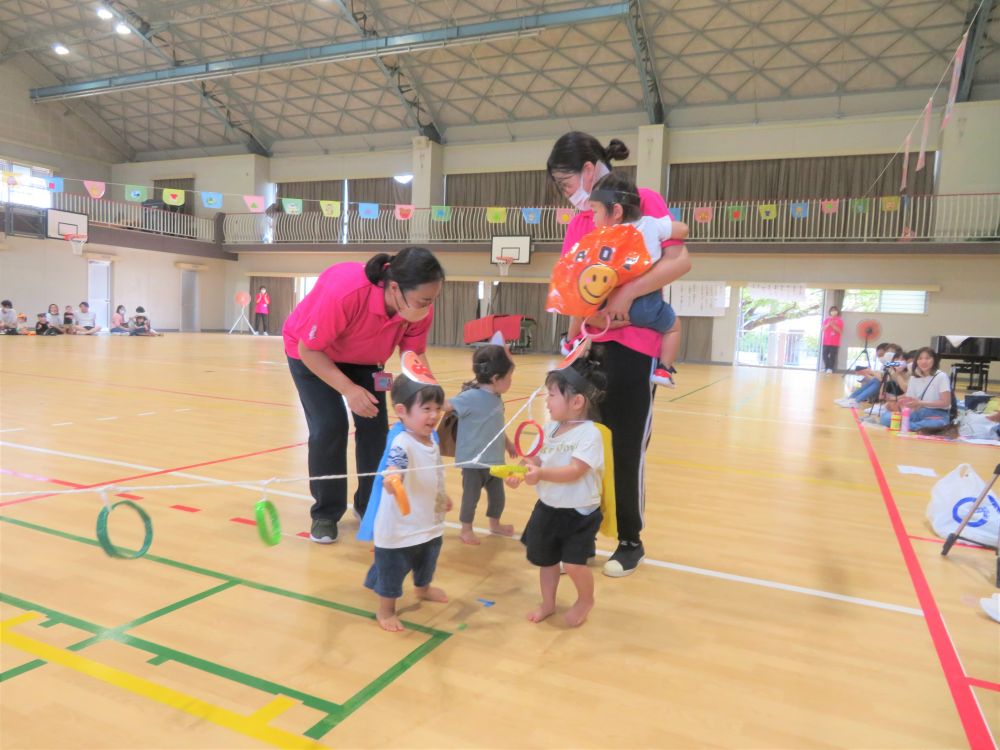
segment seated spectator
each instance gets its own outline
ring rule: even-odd
[[[66,305],[63,314],[63,328],[65,333],[72,333],[75,322],[75,314],[71,305]]]
[[[16,335],[18,331],[17,320],[17,314],[14,309],[11,300],[5,300],[0,301],[0,334],[7,335]]]
[[[119,305],[116,309],[112,316],[110,332],[120,334],[129,334],[129,324],[127,314],[127,308],[123,305]]]
[[[923,347],[917,351],[913,375],[909,380],[905,394],[900,396],[886,395],[886,408],[881,415],[880,422],[885,426],[889,426],[893,413],[905,408],[910,408],[909,426],[912,431],[941,429],[950,423],[951,385],[948,375],[938,369],[939,357],[930,347]]]
[[[837,405],[847,408],[855,408],[862,402],[875,400],[879,393],[884,363],[888,361],[893,361],[891,356],[886,359],[889,348],[892,344],[885,342],[878,344],[875,351],[876,355],[874,365],[869,368],[860,368],[855,371],[857,375],[863,376],[859,386],[848,397],[835,400]]]
[[[80,335],[91,335],[97,333],[103,329],[96,321],[96,313],[90,311],[89,303],[85,301],[80,303],[78,311],[75,316],[75,320],[73,332]]]
[[[888,377],[885,383],[885,387],[880,400],[885,400],[886,396],[898,397],[906,393],[909,381],[912,375],[912,364],[914,357],[907,360],[907,356],[899,345],[891,344],[886,356],[888,361],[884,362],[884,368],[887,372]]]
[[[45,331],[45,335],[60,335],[65,332],[63,323],[59,312],[58,305],[53,303],[48,306],[48,311],[45,315],[47,326]]]
[[[136,315],[130,320],[130,335],[135,336],[160,336],[164,335],[152,329],[151,320],[145,315],[145,309],[141,306],[136,307]]]
[[[29,330],[27,322],[27,316],[23,313],[17,313],[17,333],[20,335],[29,335]]]

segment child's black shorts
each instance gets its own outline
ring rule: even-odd
[[[603,517],[599,508],[588,515],[582,515],[574,508],[553,508],[538,499],[524,533],[526,538],[527,558],[535,566],[546,567],[562,563],[586,565],[588,558],[594,555],[594,541]]]

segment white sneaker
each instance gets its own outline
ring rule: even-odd
[[[859,405],[854,399],[848,398],[842,398],[834,401],[836,405],[846,408],[855,408]]]
[[[833,370],[828,368],[828,369],[825,370],[826,375],[827,374],[832,374],[833,372]]]

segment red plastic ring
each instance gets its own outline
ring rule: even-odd
[[[600,337],[607,333],[611,326],[612,321],[610,315],[606,313],[603,313],[606,319],[605,327],[599,333],[593,333],[588,327],[585,318],[581,323],[581,332],[586,336],[593,338]]]
[[[521,423],[517,428],[515,432],[514,444],[518,456],[523,458],[536,456],[544,444],[542,427],[539,423],[533,420],[528,420]],[[522,449],[521,442],[521,437],[525,429],[530,426],[534,426],[538,431],[538,438],[532,450],[526,452]]]

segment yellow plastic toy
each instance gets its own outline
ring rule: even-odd
[[[526,475],[528,468],[527,466],[517,465],[498,465],[490,467],[490,474],[495,477],[505,479],[513,475],[518,474],[522,476]]]

